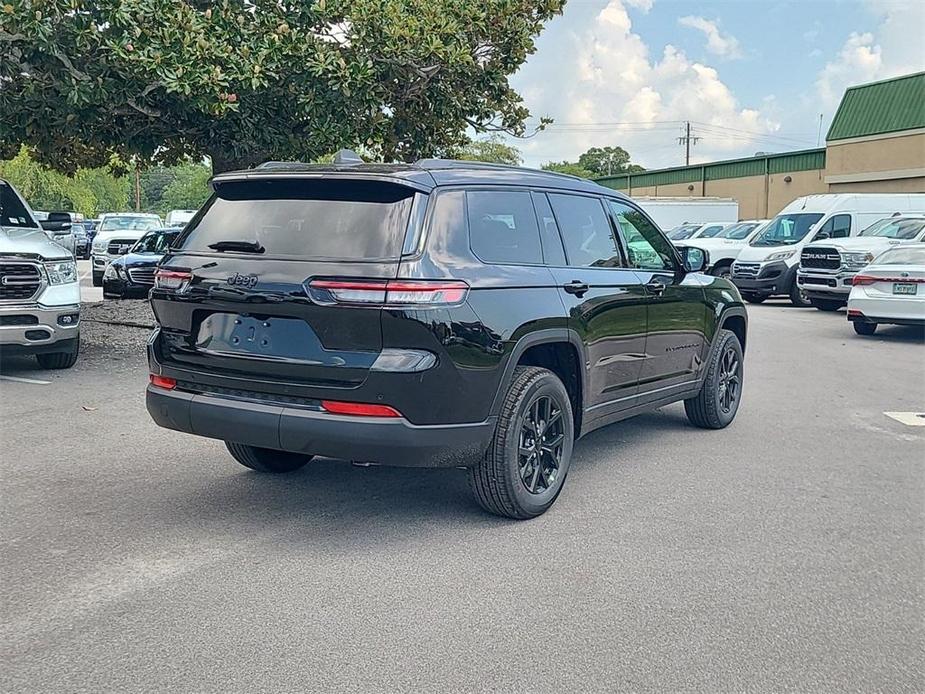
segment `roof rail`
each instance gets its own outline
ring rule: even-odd
[[[283,169],[281,170],[292,169],[307,166],[307,163],[296,161],[266,161],[256,166],[255,169]]]
[[[551,175],[580,180],[592,180],[573,175],[551,170],[539,169],[532,169],[525,167],[498,163],[477,161],[435,158],[425,158],[415,162],[413,166],[424,169],[465,169],[480,168],[502,170],[531,171],[541,174]]]

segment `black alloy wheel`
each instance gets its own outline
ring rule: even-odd
[[[719,406],[723,413],[727,414],[732,412],[738,401],[741,389],[741,362],[738,352],[734,347],[730,346],[726,350],[721,359],[720,368],[718,394]]]
[[[549,396],[540,395],[530,405],[522,424],[518,453],[520,479],[527,491],[533,494],[542,494],[554,484],[560,471],[565,435],[562,412]]]

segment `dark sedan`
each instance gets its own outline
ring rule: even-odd
[[[123,299],[136,298],[145,298],[154,283],[154,272],[161,259],[182,229],[175,227],[150,230],[124,255],[114,260],[108,265],[103,278],[103,294],[105,298]]]

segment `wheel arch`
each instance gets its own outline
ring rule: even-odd
[[[569,329],[547,329],[525,335],[515,343],[504,369],[491,409],[491,415],[497,415],[512,380],[514,369],[518,366],[530,365],[546,368],[556,374],[563,382],[569,394],[573,410],[574,427],[576,439],[580,434],[586,394],[587,382],[585,348],[577,333]]]

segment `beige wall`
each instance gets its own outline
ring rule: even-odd
[[[925,168],[925,132],[914,131],[910,134],[902,134],[892,137],[877,137],[862,141],[833,142],[827,145],[826,160],[826,176],[893,171],[912,170]]]
[[[734,198],[739,202],[739,219],[772,217],[796,198],[812,194],[846,192],[925,192],[925,131],[914,131],[910,134],[828,144],[826,156],[826,169],[773,174],[769,176],[755,176],[699,182],[632,188],[631,196],[710,196]],[[827,177],[847,176],[864,178],[868,173],[872,181],[826,182]],[[693,191],[688,190],[689,185],[695,186]],[[790,182],[783,180],[789,176]]]
[[[766,205],[765,196],[765,176],[750,176],[748,177],[723,179],[705,182],[705,195],[710,196],[735,198],[739,204],[739,219],[745,219],[764,218]]]
[[[854,182],[828,184],[829,192],[836,193],[858,192],[877,193],[925,193],[925,177],[917,177],[889,180]]]
[[[811,170],[798,172],[774,174],[769,177],[769,189],[768,216],[772,217],[796,198],[807,195],[830,192],[824,180],[823,170]],[[784,180],[788,175],[792,179],[789,183]]]

